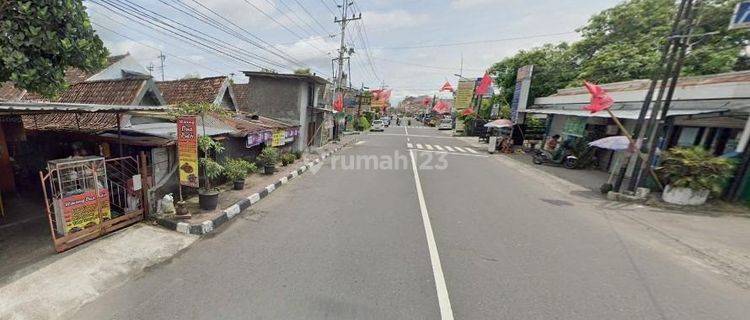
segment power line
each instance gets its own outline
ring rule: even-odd
[[[332,15],[336,15],[336,13],[334,11],[325,0],[320,0],[320,1],[325,7]]]
[[[300,35],[296,32],[292,30],[285,25],[281,23],[276,19],[272,16],[251,2],[247,0],[244,0],[244,2],[251,6],[258,11],[275,23],[287,31],[291,33],[303,41],[305,41],[305,37],[304,37]],[[328,55],[329,53],[312,44],[313,43],[306,43],[309,45],[324,54]]]
[[[412,66],[425,68],[439,70],[451,71],[455,71],[455,69],[454,68],[426,65],[408,62],[394,60],[383,58],[375,58],[373,59],[392,63]],[[475,71],[482,72],[486,71],[486,69],[482,69],[464,68],[464,70],[469,71]]]
[[[298,4],[298,5],[312,20],[315,23],[324,31],[324,33],[328,34],[328,32],[326,28],[321,24],[315,16],[311,14],[299,0],[293,0],[294,2]]]
[[[462,46],[465,45],[479,44],[501,42],[527,39],[548,37],[564,35],[571,34],[575,34],[575,31],[567,31],[569,32],[564,32],[543,34],[515,37],[497,39],[483,40],[460,42],[455,42],[429,45],[409,46],[381,47],[379,48],[381,49],[397,50],[406,49],[433,48],[440,47]]]
[[[140,14],[136,14],[108,0],[88,0],[120,16],[139,24],[143,23],[150,25],[149,28],[166,35],[183,39],[193,44],[206,49],[226,56],[238,61],[260,68],[264,68],[263,66],[238,56],[220,44],[216,42],[175,27],[159,19],[137,10],[132,10]],[[111,6],[111,7],[103,5],[102,2]],[[161,23],[157,25],[154,21]],[[209,44],[204,43],[209,42]]]

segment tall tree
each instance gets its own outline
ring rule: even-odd
[[[516,75],[518,68],[527,65],[534,65],[534,71],[532,85],[530,92],[530,101],[537,97],[553,94],[558,89],[564,87],[579,75],[571,55],[569,47],[566,43],[556,45],[549,44],[529,50],[523,50],[511,57],[502,60],[491,67],[490,73],[495,76],[497,85],[502,88],[501,103],[507,105],[512,101],[514,88],[516,83]]]
[[[47,97],[53,96],[67,87],[64,78],[65,68],[73,67],[88,71],[95,71],[105,64],[108,53],[101,40],[94,32],[85,9],[80,0],[35,0],[31,1],[11,0],[1,0],[0,5],[0,82],[11,81],[16,87],[35,92]]]

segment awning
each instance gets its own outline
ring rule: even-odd
[[[127,105],[112,105],[90,104],[65,103],[45,102],[0,102],[0,112],[27,113],[39,113],[62,112],[76,112],[80,113],[85,112],[91,113],[98,112],[116,112],[139,111],[160,111],[169,110],[173,107],[165,106],[149,106]]]
[[[165,138],[165,139],[176,140],[177,128],[176,123],[166,122],[162,122],[160,123],[150,123],[133,125],[121,128],[122,133],[127,134],[137,134]],[[206,135],[213,136],[223,135],[232,133],[234,131],[224,128],[219,128],[206,126],[205,129]],[[199,135],[203,135],[203,127],[199,126],[197,131]],[[116,130],[111,130],[108,132],[116,132]]]
[[[549,109],[528,109],[523,112],[529,113],[542,114],[565,115],[583,117],[596,117],[609,118],[610,116],[608,112],[600,112],[593,114],[586,110],[571,110]],[[720,113],[730,111],[727,109],[684,109],[680,110],[670,109],[666,117],[693,115],[715,113]],[[640,110],[612,110],[613,114],[619,118],[624,119],[638,119]],[[650,118],[650,112],[646,114],[646,118]]]

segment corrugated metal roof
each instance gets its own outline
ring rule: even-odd
[[[561,115],[566,115],[584,117],[598,117],[609,118],[610,116],[608,112],[600,112],[593,114],[586,110],[571,110],[549,109],[529,109],[524,112],[531,113]],[[730,111],[726,109],[721,110],[715,109],[703,109],[677,110],[671,109],[668,113],[667,117],[715,113]],[[640,111],[638,110],[613,110],[613,114],[617,117],[623,119],[638,119]],[[650,111],[646,116],[646,118],[650,118]]]
[[[122,133],[132,133],[152,136],[175,140],[177,128],[175,123],[169,122],[161,122],[159,123],[155,123],[139,124],[121,128]],[[205,130],[207,136],[214,136],[229,134],[234,131],[229,129],[206,126]],[[198,125],[198,134],[203,136],[203,127]]]
[[[42,112],[46,113],[53,112],[116,112],[139,111],[162,111],[169,110],[173,107],[165,106],[145,106],[90,104],[67,103],[45,102],[0,102],[0,112]]]

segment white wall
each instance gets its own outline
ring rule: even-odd
[[[111,65],[88,79],[88,81],[101,80],[107,80],[122,79],[122,70],[132,72],[141,73],[147,75],[149,74],[148,70],[143,66],[134,58],[130,55],[127,55],[117,62]]]

